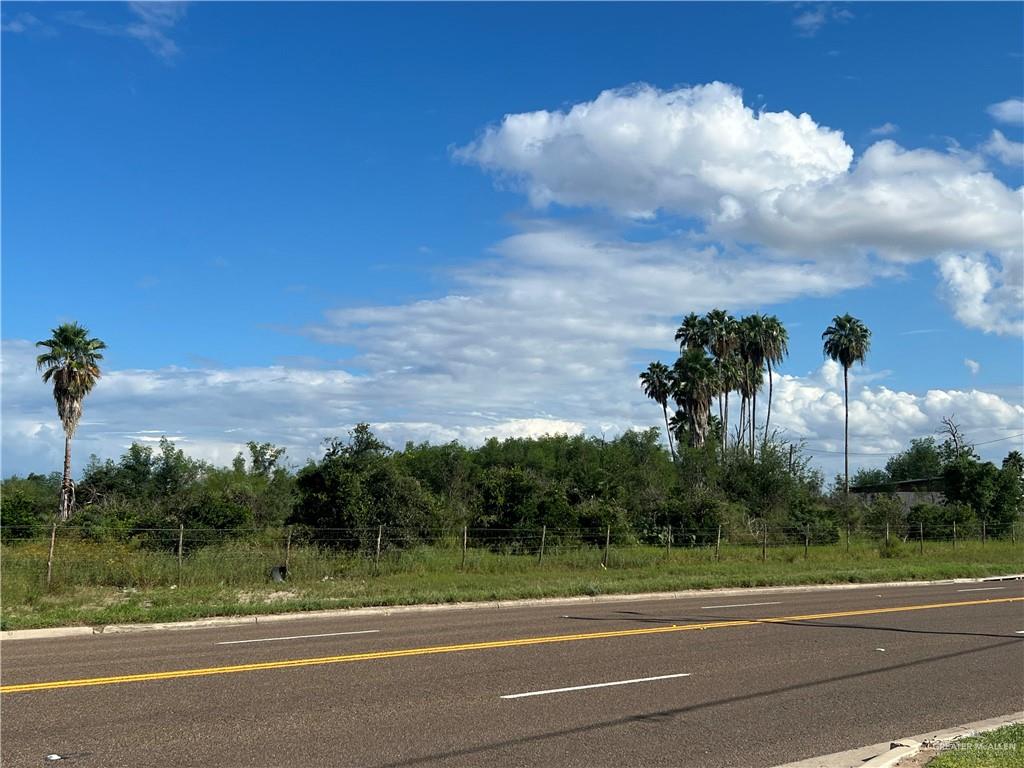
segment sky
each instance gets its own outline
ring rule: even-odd
[[[805,445],[828,478],[842,467],[842,374],[821,352],[821,333],[835,314],[852,313],[874,332],[866,365],[851,370],[851,464],[874,467],[952,415],[987,459],[1021,448],[1024,429],[1024,143],[1024,6],[1018,3],[654,4],[4,3],[2,10],[2,474],[59,470],[64,439],[50,393],[34,369],[35,343],[61,322],[78,321],[108,344],[102,381],[88,398],[75,442],[76,471],[90,454],[116,459],[129,444],[169,437],[194,456],[226,464],[248,439],[283,444],[296,465],[319,453],[323,440],[366,420],[390,445],[574,432],[605,436],[661,424],[661,410],[639,391],[636,375],[652,360],[674,361],[673,330],[686,312],[776,313],[790,331],[790,354],[775,377],[772,427]]]

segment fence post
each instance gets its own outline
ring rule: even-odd
[[[461,563],[460,567],[464,570],[466,561],[466,557],[468,538],[468,526],[464,526],[462,544]]]
[[[543,561],[545,547],[546,535],[546,524],[542,526],[542,535],[538,560],[538,565],[541,565]]]
[[[666,550],[667,556],[670,556],[671,551],[672,539],[672,527],[670,523],[668,526],[668,532]]]
[[[716,561],[720,561],[721,532],[721,525],[718,525],[717,531],[716,546],[716,554],[715,552]]]
[[[849,556],[850,550],[851,526],[849,522],[846,525],[846,552]]]
[[[767,523],[765,523],[763,532],[762,543],[762,561],[766,563],[766,556],[768,533],[768,528]]]
[[[890,525],[887,519],[885,529],[885,544],[889,546],[890,540]]]
[[[953,548],[955,551],[957,544],[957,529],[956,522],[954,519],[953,524]]]
[[[376,541],[376,546],[373,571],[375,576],[378,572],[381,548],[383,524],[379,524],[378,529],[378,535]]]
[[[287,530],[286,547],[285,568],[286,574],[288,570],[290,562],[290,552],[292,536],[292,526],[289,526]]]
[[[804,551],[804,559],[806,560],[808,559],[809,541],[809,525],[805,524]]]
[[[1011,545],[1016,545],[1016,521],[1011,523]]]
[[[180,584],[183,565],[183,535],[184,527],[182,522],[179,526],[179,535],[177,551],[177,580]]]
[[[606,529],[606,542],[602,564],[603,568],[607,568],[609,561],[610,537],[610,525],[608,525]]]
[[[986,544],[987,536],[986,521],[982,519],[982,545]]]
[[[52,578],[52,568],[55,542],[56,528],[56,522],[53,522],[51,530],[51,537],[49,547],[47,566],[47,575],[46,582],[48,590],[50,586]]]
[[[922,556],[924,552],[923,524],[922,520],[919,524],[919,552]]]

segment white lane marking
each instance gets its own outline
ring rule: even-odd
[[[326,637],[346,635],[353,635],[377,633],[381,630],[373,630],[351,631],[308,635],[279,637],[218,642],[214,645],[220,645],[276,641]]]
[[[956,592],[964,592],[983,591],[1002,590],[1006,588],[1002,586],[996,587],[988,587],[978,588],[960,589]]]
[[[623,685],[668,679],[685,677],[690,676],[690,673],[679,673],[666,675],[610,682],[536,691],[505,695],[500,696],[501,699],[513,699],[559,693],[598,688]]]
[[[781,601],[775,601],[771,602],[759,602],[755,603],[733,604],[722,605],[702,606],[701,609],[735,608],[740,607],[748,607],[757,606],[776,605],[781,604]]]
[[[1020,630],[1022,631],[1017,631],[1014,633],[1019,634],[1024,634],[1024,630]]]

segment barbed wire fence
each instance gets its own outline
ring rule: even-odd
[[[509,528],[470,526],[442,528],[379,526],[343,529],[296,526],[281,528],[136,528],[129,531],[74,525],[0,526],[3,576],[42,580],[47,589],[68,586],[115,586],[132,589],[160,586],[254,586],[268,582],[307,583],[355,576],[369,578],[390,573],[461,572],[521,573],[547,566],[582,571],[647,567],[661,563],[676,565],[740,561],[770,564],[886,557],[927,557],[929,553],[947,556],[958,550],[975,551],[991,544],[1018,546],[1024,530],[1024,522],[971,521],[959,524],[904,520],[878,524],[776,524],[757,518],[743,525],[663,526],[640,531],[614,525],[568,528],[528,525]]]

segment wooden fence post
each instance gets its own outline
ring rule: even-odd
[[[290,560],[290,552],[292,537],[292,526],[289,526],[287,530],[286,547],[285,568],[286,574],[289,568]]]
[[[603,567],[607,568],[609,561],[610,537],[610,525],[608,525],[606,531],[606,542],[602,564]]]
[[[720,561],[721,534],[721,525],[718,525],[717,531],[716,546],[716,554],[715,552],[716,561]]]
[[[46,580],[47,588],[49,589],[52,579],[52,568],[54,552],[56,531],[56,521],[52,524],[47,565],[47,575]]]
[[[922,520],[919,524],[919,552],[922,556],[924,552],[923,524]]]
[[[846,525],[846,552],[849,556],[850,550],[851,526],[849,522]]]
[[[986,544],[987,538],[987,530],[986,521],[982,519],[982,545]]]
[[[957,544],[957,529],[956,522],[954,519],[953,524],[953,548],[955,551]]]
[[[669,524],[667,533],[666,554],[667,558],[671,554],[672,538],[672,526],[673,525]]]
[[[806,560],[808,559],[809,541],[809,525],[805,524],[804,559]]]
[[[768,527],[765,521],[762,540],[762,561],[766,563],[766,555],[768,535]]]
[[[887,519],[885,529],[885,542],[887,546],[890,542],[890,525]]]
[[[183,535],[184,527],[182,522],[179,526],[179,535],[177,551],[177,580],[180,586],[183,563]]]
[[[546,537],[546,524],[542,526],[542,534],[539,553],[538,560],[538,565],[542,565],[544,556]]]
[[[467,548],[468,540],[468,526],[464,526],[462,543],[461,564],[460,568],[465,569]]]

